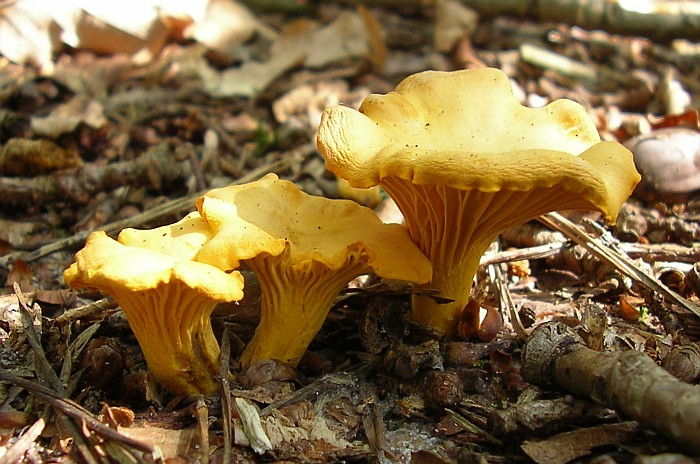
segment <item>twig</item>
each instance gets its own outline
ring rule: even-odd
[[[597,402],[612,407],[645,426],[654,429],[676,441],[680,446],[700,454],[700,435],[697,428],[700,423],[700,391],[694,386],[680,381],[657,365],[652,359],[640,351],[600,352],[587,348],[580,337],[570,328],[563,323],[553,322],[540,325],[533,332],[524,349],[522,374],[525,380],[546,387],[557,385],[572,393],[590,398]]]
[[[197,424],[199,433],[199,462],[202,464],[209,464],[209,434],[208,413],[208,409],[205,400],[200,394],[196,400],[196,404],[195,404]]]
[[[567,242],[555,242],[542,245],[521,249],[493,252],[487,253],[481,257],[480,264],[482,266],[520,260],[539,259],[548,257],[559,253],[564,249],[572,245]]]
[[[100,315],[104,313],[113,305],[110,299],[106,298],[101,299],[77,308],[68,310],[56,317],[55,322],[60,325],[65,325],[80,319],[88,318],[94,315]]]
[[[593,81],[600,75],[596,69],[581,62],[573,60],[565,56],[558,54],[547,49],[530,44],[521,44],[519,51],[521,60],[526,63],[542,68],[554,71],[567,77]]]
[[[693,264],[700,261],[700,246],[689,247],[672,243],[652,244],[621,242],[618,246],[632,259],[641,259],[646,262],[653,263],[660,261],[680,262]],[[480,266],[521,260],[540,259],[555,255],[572,246],[569,241],[556,241],[550,243],[518,249],[486,253],[481,259]]]
[[[694,2],[662,2],[645,4],[637,2],[624,2],[620,0],[592,0],[584,1],[554,0],[540,0],[536,2],[529,0],[494,1],[490,0],[460,0],[464,4],[477,10],[480,16],[516,15],[533,17],[543,21],[558,21],[571,22],[575,20],[576,25],[588,29],[603,29],[611,32],[629,35],[640,35],[661,40],[668,40],[676,38],[692,39],[700,36],[700,14]]]
[[[563,233],[573,241],[582,246],[598,258],[610,264],[626,276],[646,286],[699,317],[700,317],[700,306],[687,300],[653,277],[648,275],[629,259],[621,249],[614,248],[609,244],[616,243],[614,238],[609,235],[599,238],[592,237],[577,227],[574,223],[557,213],[550,213],[539,218],[542,223]]]
[[[16,206],[20,205],[53,203],[64,201],[80,204],[87,204],[99,192],[113,190],[124,185],[154,185],[158,187],[163,184],[173,183],[188,177],[191,173],[189,160],[177,161],[171,149],[166,144],[161,144],[134,160],[102,165],[90,163],[75,169],[70,169],[31,178],[0,177],[0,204]]]
[[[228,328],[225,328],[222,335],[222,339],[220,351],[220,373],[222,388],[221,398],[223,439],[224,441],[224,452],[222,464],[231,464],[232,440],[232,416],[231,393],[228,377],[229,373],[230,347],[230,341],[228,332]]]

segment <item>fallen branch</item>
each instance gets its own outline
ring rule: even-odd
[[[158,205],[151,209],[131,217],[107,224],[98,228],[109,234],[114,234],[128,227],[138,227],[144,224],[167,216],[178,215],[194,210],[196,200],[206,192],[202,191]],[[20,257],[28,263],[42,257],[67,248],[78,247],[82,245],[91,231],[87,230],[79,232],[72,236],[48,244],[29,252],[13,252],[0,257],[0,267],[7,266],[16,259]],[[252,181],[270,172],[277,172],[287,167],[291,161],[286,158],[278,162],[259,168],[236,180],[231,184],[239,184]]]
[[[653,429],[670,438],[684,448],[700,455],[700,435],[697,430],[700,423],[700,389],[680,381],[657,365],[651,358],[638,351],[600,352],[587,348],[580,337],[569,327],[557,321],[539,325],[533,332],[524,349],[522,375],[529,382],[545,387],[557,386],[577,395],[588,397],[597,402],[613,408],[644,426]]]
[[[192,173],[190,159],[178,160],[172,149],[166,144],[160,144],[136,159],[103,165],[95,163],[88,163],[78,168],[62,170],[48,175],[42,175],[31,178],[7,177],[0,177],[0,205],[22,206],[61,202],[67,202],[77,204],[87,204],[98,192],[109,191],[124,185],[148,185],[156,188],[188,178]]]
[[[474,9],[482,16],[512,15],[533,18],[543,21],[554,21],[575,22],[578,26],[588,29],[603,29],[614,33],[644,36],[659,40],[667,40],[677,38],[693,39],[700,36],[700,13],[695,2],[661,1],[653,2],[624,2],[620,0],[595,0],[581,1],[559,0],[511,0],[505,1],[479,0],[460,0],[464,4]]]

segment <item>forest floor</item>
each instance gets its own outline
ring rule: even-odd
[[[343,3],[280,2],[276,11],[252,9],[254,33],[229,54],[213,52],[195,41],[171,40],[153,60],[137,63],[128,56],[73,49],[56,53],[51,74],[0,59],[0,275],[4,284],[0,300],[0,462],[394,462],[429,463],[544,462],[689,462],[699,445],[672,439],[662,426],[629,413],[636,408],[651,410],[661,422],[673,414],[656,403],[628,404],[598,403],[559,384],[538,385],[523,378],[521,356],[525,342],[515,333],[514,311],[527,331],[552,319],[567,324],[597,353],[640,352],[690,385],[700,380],[700,326],[696,304],[700,293],[700,205],[694,192],[700,185],[695,151],[684,157],[683,152],[697,142],[700,50],[685,40],[651,40],[659,31],[623,35],[526,17],[482,16],[455,1],[422,6],[375,2],[365,8]],[[410,321],[410,290],[360,281],[340,297],[297,369],[269,361],[242,372],[237,358],[254,331],[259,316],[253,278],[240,305],[221,305],[211,320],[234,380],[213,397],[187,398],[167,393],[149,374],[138,344],[116,302],[97,291],[70,291],[61,277],[90,232],[101,228],[113,236],[125,227],[150,228],[174,222],[192,210],[200,194],[214,187],[251,181],[271,171],[313,195],[341,196],[314,143],[322,109],[337,102],[356,107],[368,94],[390,92],[404,77],[428,69],[444,71],[485,66],[503,69],[524,105],[541,106],[560,97],[575,100],[587,109],[603,138],[635,146],[649,137],[663,142],[656,161],[640,167],[645,183],[623,207],[616,226],[605,225],[597,213],[565,213],[586,235],[577,246],[557,217],[506,231],[482,262],[476,285],[484,307],[503,313],[503,329],[491,340],[449,340]],[[255,405],[272,447],[253,450],[243,430],[235,397]],[[622,262],[596,257],[595,244],[618,250]],[[386,200],[376,207],[384,215]]]

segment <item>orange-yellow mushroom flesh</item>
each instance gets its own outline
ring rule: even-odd
[[[219,372],[219,347],[212,331],[210,316],[217,303],[236,301],[242,298],[243,278],[238,271],[227,273],[209,265],[147,249],[123,244],[98,231],[90,235],[84,248],[76,254],[76,261],[64,273],[64,279],[71,288],[96,288],[112,296],[122,308],[143,352],[147,365],[157,380],[172,392],[186,394],[213,393],[218,385],[215,378]]]

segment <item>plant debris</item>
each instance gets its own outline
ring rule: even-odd
[[[552,0],[501,2],[466,0],[348,2],[203,0],[187,2],[160,0],[129,8],[25,0],[0,4],[0,278],[0,461],[13,463],[316,462],[445,463],[468,462],[649,462],[656,459],[697,459],[697,385],[700,379],[700,195],[693,160],[697,157],[700,54],[696,13],[686,1],[663,10],[659,1],[646,10],[624,1],[593,2]],[[630,147],[643,182],[621,207],[616,225],[606,225],[599,213],[564,211],[503,231],[477,264],[467,313],[458,313],[478,330],[463,330],[466,341],[412,321],[410,304],[415,294],[438,305],[453,302],[434,288],[420,288],[372,276],[357,276],[335,299],[325,321],[296,366],[277,360],[263,360],[244,367],[241,358],[261,318],[260,285],[244,265],[245,295],[241,302],[220,304],[211,315],[211,333],[220,347],[219,361],[209,365],[209,395],[177,395],[166,390],[155,378],[118,302],[93,289],[69,290],[62,277],[90,234],[99,229],[115,239],[124,228],[153,229],[182,220],[206,191],[249,183],[272,173],[307,193],[332,199],[347,197],[375,209],[384,222],[403,222],[384,190],[352,191],[327,170],[315,141],[324,108],[340,105],[355,109],[371,94],[387,94],[408,76],[428,70],[451,71],[484,67],[500,69],[520,105],[538,108],[562,97],[576,101],[601,140]],[[533,356],[533,341],[548,331],[566,335],[552,351]],[[667,391],[637,390],[650,382],[666,385]]]

